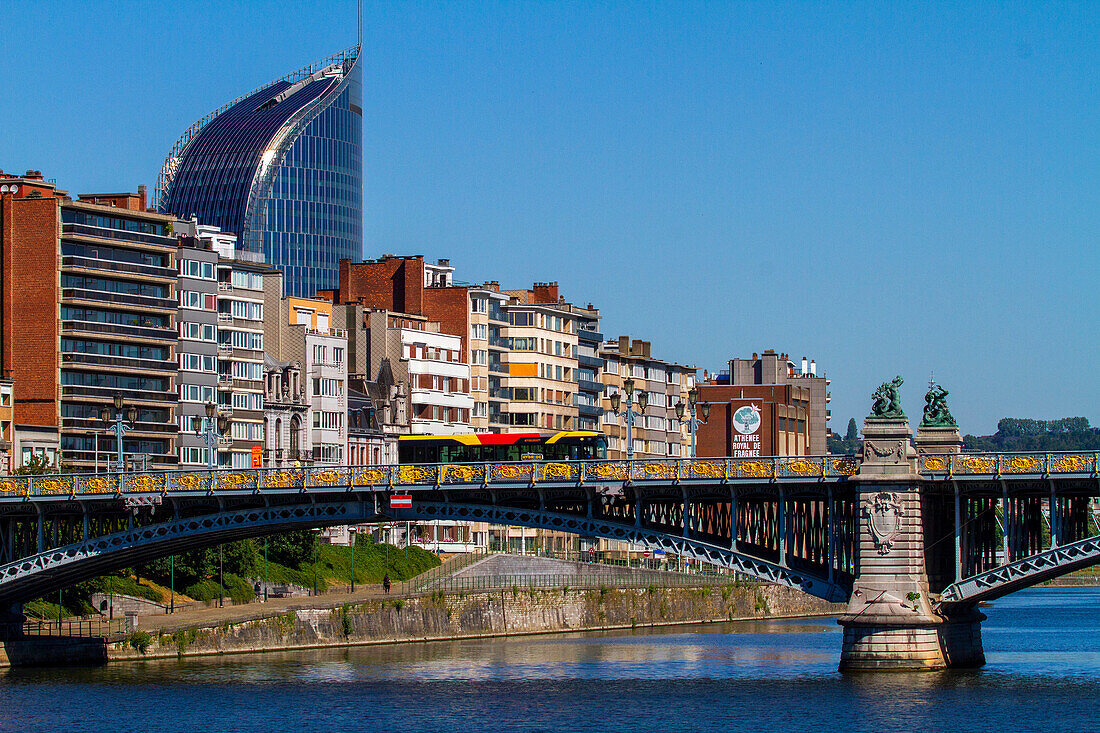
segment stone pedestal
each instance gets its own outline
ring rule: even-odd
[[[932,427],[919,425],[916,436],[913,441],[919,454],[956,454],[961,452],[962,441],[958,427]]]
[[[948,666],[971,666],[983,663],[980,634],[981,615],[971,611],[964,617],[948,619],[933,612],[930,602],[925,564],[921,504],[921,479],[916,466],[917,453],[910,444],[911,431],[906,419],[867,418],[864,428],[864,453],[860,473],[852,478],[858,487],[860,520],[858,550],[858,573],[846,613],[839,620],[845,631],[840,667],[841,671],[938,669]]]

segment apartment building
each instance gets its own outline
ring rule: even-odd
[[[8,475],[16,465],[15,460],[16,441],[14,427],[14,413],[13,409],[14,383],[12,379],[0,376],[0,475]]]
[[[348,337],[343,325],[343,314],[330,300],[288,297],[283,299],[282,273],[275,272],[264,275],[263,286],[269,316],[265,325],[265,341],[270,355],[276,359],[301,365],[301,374],[310,411],[308,442],[315,463],[344,464],[347,459],[348,436],[347,429]]]
[[[575,401],[578,338],[575,319],[567,304],[560,302],[556,283],[536,283],[531,290],[505,291],[511,298],[502,308],[508,317],[508,326],[501,330],[509,348],[506,354],[508,375],[503,384],[509,397],[506,414],[501,415],[501,428],[550,431],[575,429],[578,413]]]
[[[136,419],[123,444],[127,460],[164,466],[176,464],[176,330],[174,320],[177,314],[174,217],[146,211],[144,186],[135,193],[85,195],[74,201],[35,170],[18,177],[0,174],[0,225],[3,268],[0,373],[21,386],[13,400],[13,419],[18,433],[22,424],[31,451],[59,451],[66,465],[93,471],[114,447],[99,412],[120,394],[127,408],[136,408]]]
[[[178,403],[176,411],[179,429],[177,451],[180,468],[196,468],[211,465],[209,450],[202,433],[207,427],[206,404],[218,404],[219,375],[218,370],[218,272],[219,254],[211,248],[210,243],[199,239],[193,223],[188,222],[180,228],[186,234],[179,240],[176,257],[178,310],[176,322],[178,335],[177,348],[178,369],[177,374]],[[214,445],[214,466],[228,462],[228,456],[218,456],[218,445]]]
[[[635,418],[632,433],[634,459],[677,458],[690,455],[690,436],[687,428],[676,416],[676,402],[688,403],[688,392],[695,386],[695,367],[653,358],[649,341],[635,340],[622,336],[604,343],[598,354],[606,363],[601,377],[604,385],[602,430],[608,437],[608,458],[626,458],[628,454],[626,417],[616,415],[612,408],[612,395],[619,394],[621,400],[620,411],[626,410],[627,400],[625,386],[628,379],[633,381],[633,409],[641,414]],[[639,402],[643,391],[648,404],[643,411]]]
[[[239,250],[236,236],[210,226],[198,225],[196,235],[219,255],[217,312],[218,324],[218,412],[230,418],[228,435],[222,438],[222,464],[234,468],[261,467],[264,445],[264,396],[265,310],[263,277],[277,271],[264,263],[263,254]]]

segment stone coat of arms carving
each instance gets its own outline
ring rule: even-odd
[[[895,493],[887,492],[880,492],[868,498],[864,511],[868,518],[869,526],[873,541],[878,552],[883,555],[888,554],[901,531],[903,508],[902,502]]]

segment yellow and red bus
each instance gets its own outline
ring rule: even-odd
[[[602,433],[591,431],[561,431],[547,435],[536,433],[432,435],[414,435],[400,436],[398,443],[398,459],[400,464],[473,463],[528,461],[596,460],[606,458],[607,439]]]

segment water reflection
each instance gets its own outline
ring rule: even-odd
[[[1004,599],[988,608],[984,632],[988,665],[979,671],[838,675],[840,629],[833,619],[792,620],[362,647],[346,649],[140,662],[87,670],[12,670],[0,676],[0,729],[177,731],[182,723],[196,724],[196,710],[210,711],[199,725],[224,730],[445,730],[475,726],[492,730],[752,730],[926,727],[977,730],[1091,730],[1090,702],[1100,691],[1100,623],[1094,610],[1100,590],[1035,590]]]

